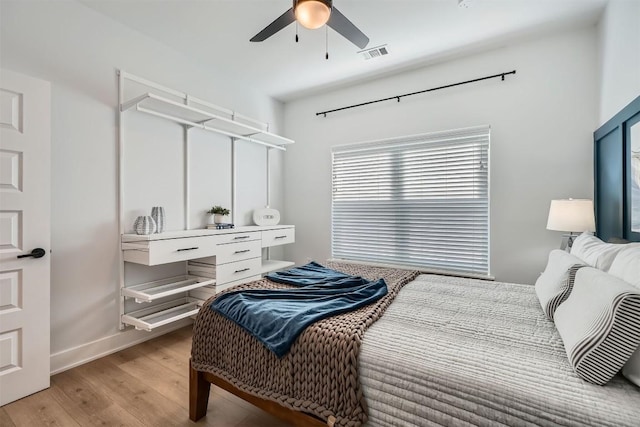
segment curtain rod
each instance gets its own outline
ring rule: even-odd
[[[396,100],[400,103],[400,98],[448,88],[481,81],[500,77],[503,82],[505,80],[505,76],[510,75],[516,75],[516,70],[501,73],[465,81],[428,89],[380,99],[370,101],[334,109],[324,111],[316,113],[316,117],[322,115],[326,117],[328,113],[332,113],[348,109],[355,108],[371,104],[392,100]]]

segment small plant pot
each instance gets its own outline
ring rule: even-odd
[[[228,216],[219,214],[215,214],[214,217],[214,222],[215,224],[228,223],[230,222]]]

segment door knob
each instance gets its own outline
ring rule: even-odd
[[[45,249],[40,248],[36,248],[32,250],[30,254],[25,254],[17,256],[17,258],[23,258],[28,257],[39,258],[43,257],[46,253]]]

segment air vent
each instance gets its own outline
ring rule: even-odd
[[[385,44],[386,45],[381,45],[376,47],[360,51],[358,53],[362,54],[365,60],[369,60],[370,59],[375,58],[386,55],[389,53],[387,45]]]

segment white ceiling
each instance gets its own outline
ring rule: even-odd
[[[357,53],[360,49],[329,28],[329,60],[325,60],[325,29],[309,30],[299,26],[300,43],[295,43],[295,23],[261,43],[250,43],[249,39],[290,7],[290,0],[81,0],[89,7],[182,52],[205,66],[224,69],[277,99],[289,100],[310,92],[360,79],[371,78],[429,62],[445,56],[508,43],[515,38],[596,22],[608,0],[471,0],[472,8],[459,8],[456,0],[334,0],[334,5],[370,38],[369,48],[388,43],[389,55],[367,60]]]

